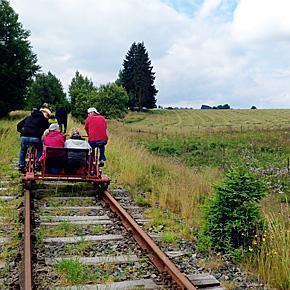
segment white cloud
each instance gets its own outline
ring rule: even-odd
[[[210,16],[211,13],[216,10],[219,5],[221,4],[221,0],[205,0],[202,6],[197,15],[198,18],[205,18],[209,16]]]
[[[117,74],[126,53],[133,41],[144,41],[152,57],[160,57],[166,49],[174,43],[174,38],[186,27],[190,20],[180,15],[173,9],[158,1],[152,0],[145,1],[139,0],[120,1],[112,0],[87,0],[83,1],[71,0],[12,0],[11,2],[20,16],[20,20],[24,23],[25,27],[32,31],[32,44],[38,55],[39,61],[44,70],[51,70],[58,74],[68,66],[81,70],[95,71],[97,75],[114,71]],[[71,55],[66,64],[63,61],[62,55]]]
[[[290,35],[290,19],[289,15],[290,7],[290,0],[241,0],[234,14],[233,29],[233,35],[237,40],[244,41],[271,41],[289,39]]]
[[[114,80],[116,78],[124,57],[133,41],[144,41],[156,73],[156,82],[159,93],[157,97],[159,104],[193,106],[198,107],[205,102],[211,105],[229,103],[235,107],[248,107],[256,103],[260,107],[289,107],[290,77],[289,69],[290,65],[290,18],[286,17],[290,4],[290,0],[239,0],[206,0],[202,1],[178,0],[82,0],[11,0],[12,5],[20,17],[24,27],[31,30],[31,41],[44,72],[49,70],[61,79],[66,89],[76,70],[90,77],[97,85]]]

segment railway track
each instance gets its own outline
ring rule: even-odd
[[[87,185],[78,187],[70,184],[60,186],[43,184],[32,190],[26,190],[24,196],[25,210],[23,270],[21,285],[23,289],[144,289],[193,289],[202,288],[208,290],[222,289],[215,277],[202,276],[196,277],[183,275],[170,259],[172,252],[162,252],[153,239],[158,240],[158,235],[146,234],[142,227],[145,221],[134,217],[134,207],[131,207],[131,216],[126,210],[110,193],[106,191],[100,195],[96,195],[94,188]]]

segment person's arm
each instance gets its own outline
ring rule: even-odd
[[[27,118],[26,116],[26,118],[20,121],[17,125],[17,131],[22,134],[23,133],[23,129],[25,122]]]
[[[104,119],[105,121],[105,126],[107,138],[108,138],[109,134],[109,129],[108,131],[106,119]]]
[[[46,134],[44,137],[43,135],[43,140],[42,141],[44,146],[46,146],[47,142],[46,144],[47,136]]]
[[[85,130],[88,136],[89,132],[88,124],[89,125],[88,123],[90,123],[88,121],[88,117],[85,122]]]
[[[46,120],[45,129],[48,129],[50,125],[50,124],[47,118]]]
[[[42,136],[43,140],[44,138],[49,132],[49,131],[50,130],[46,129],[43,134],[43,138]]]
[[[43,138],[49,133],[49,130],[48,129],[50,124],[48,120],[46,119],[47,120],[42,120],[40,124],[39,122],[39,129],[41,134]]]
[[[69,148],[70,140],[69,138],[68,140],[66,140],[64,144],[64,148]]]
[[[86,148],[87,149],[91,150],[91,148],[90,144],[86,141],[85,140]]]

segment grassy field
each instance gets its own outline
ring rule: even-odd
[[[288,204],[290,193],[289,170],[290,144],[290,110],[235,110],[223,111],[179,110],[173,111],[157,110],[144,113],[131,113],[121,122],[110,121],[111,140],[108,147],[109,161],[109,170],[121,183],[129,186],[133,196],[138,199],[140,195],[146,199],[152,207],[158,207],[165,210],[166,214],[160,217],[161,213],[155,210],[150,212],[151,216],[158,217],[156,223],[160,225],[160,219],[165,225],[165,230],[193,237],[198,231],[200,224],[201,208],[205,199],[212,194],[212,186],[216,181],[221,179],[225,172],[233,166],[245,166],[254,171],[262,178],[266,179],[268,186],[268,193],[261,203],[261,210],[269,226],[267,235],[263,238],[264,242],[260,254],[252,256],[252,260],[244,261],[243,265],[248,271],[257,273],[264,282],[278,289],[288,289],[289,285],[289,210]],[[170,228],[167,216],[168,210],[173,213],[175,221],[177,216],[183,220],[185,226],[181,229]]]
[[[255,255],[243,265],[251,272],[258,273],[263,281],[278,289],[286,289],[289,285],[289,209],[288,205],[289,195],[289,184],[288,159],[290,155],[289,133],[290,117],[290,110],[255,110],[205,111],[192,110],[164,111],[157,110],[146,113],[129,113],[123,121],[109,121],[110,140],[107,149],[107,162],[104,170],[113,178],[111,188],[121,186],[126,188],[138,204],[148,206],[148,215],[152,220],[150,227],[158,228],[164,240],[175,242],[182,236],[193,240],[197,237],[201,221],[201,208],[206,198],[213,194],[213,184],[223,178],[224,174],[231,166],[244,165],[257,172],[261,178],[266,178],[269,187],[268,194],[261,203],[261,209],[269,225],[268,232],[259,255]],[[19,138],[14,126],[23,114],[15,113],[8,119],[0,121],[0,162],[1,174],[18,176],[11,166],[12,159],[18,157]],[[83,130],[83,125],[69,119],[69,128],[76,126]]]
[[[261,130],[288,129],[290,126],[290,110],[284,109],[279,110],[154,110],[144,113],[129,113],[123,122],[126,127],[135,130],[140,130],[146,132],[162,134],[162,133],[183,135],[200,133],[204,133],[242,131],[248,131],[252,130],[257,131]]]
[[[0,237],[8,238],[8,241],[4,245],[0,246],[0,262],[5,264],[4,268],[0,269],[0,289],[9,289],[8,285],[4,284],[4,279],[8,279],[13,271],[13,268],[18,267],[14,262],[20,252],[20,239],[19,235],[20,229],[18,208],[19,208],[22,202],[22,198],[20,197],[11,201],[0,201]],[[21,191],[21,187],[19,181],[19,175],[15,168],[14,162],[17,160],[19,148],[19,135],[16,131],[16,125],[20,118],[21,118],[25,115],[19,112],[15,112],[8,118],[4,120],[0,120],[0,181],[10,180],[9,184],[1,183],[0,187],[8,189],[0,192],[0,195],[18,195]]]

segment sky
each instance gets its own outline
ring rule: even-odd
[[[157,104],[163,106],[172,106],[200,108],[201,104],[214,105],[229,103],[233,108],[250,108],[253,104],[259,108],[290,108],[290,16],[290,0],[110,0],[10,0],[10,4],[16,12],[25,29],[31,32],[30,40],[43,72],[50,71],[60,79],[66,91],[77,70],[92,80],[96,86],[116,80],[124,58],[132,43],[143,41],[148,51],[156,76],[155,84],[159,92],[157,96]]]

